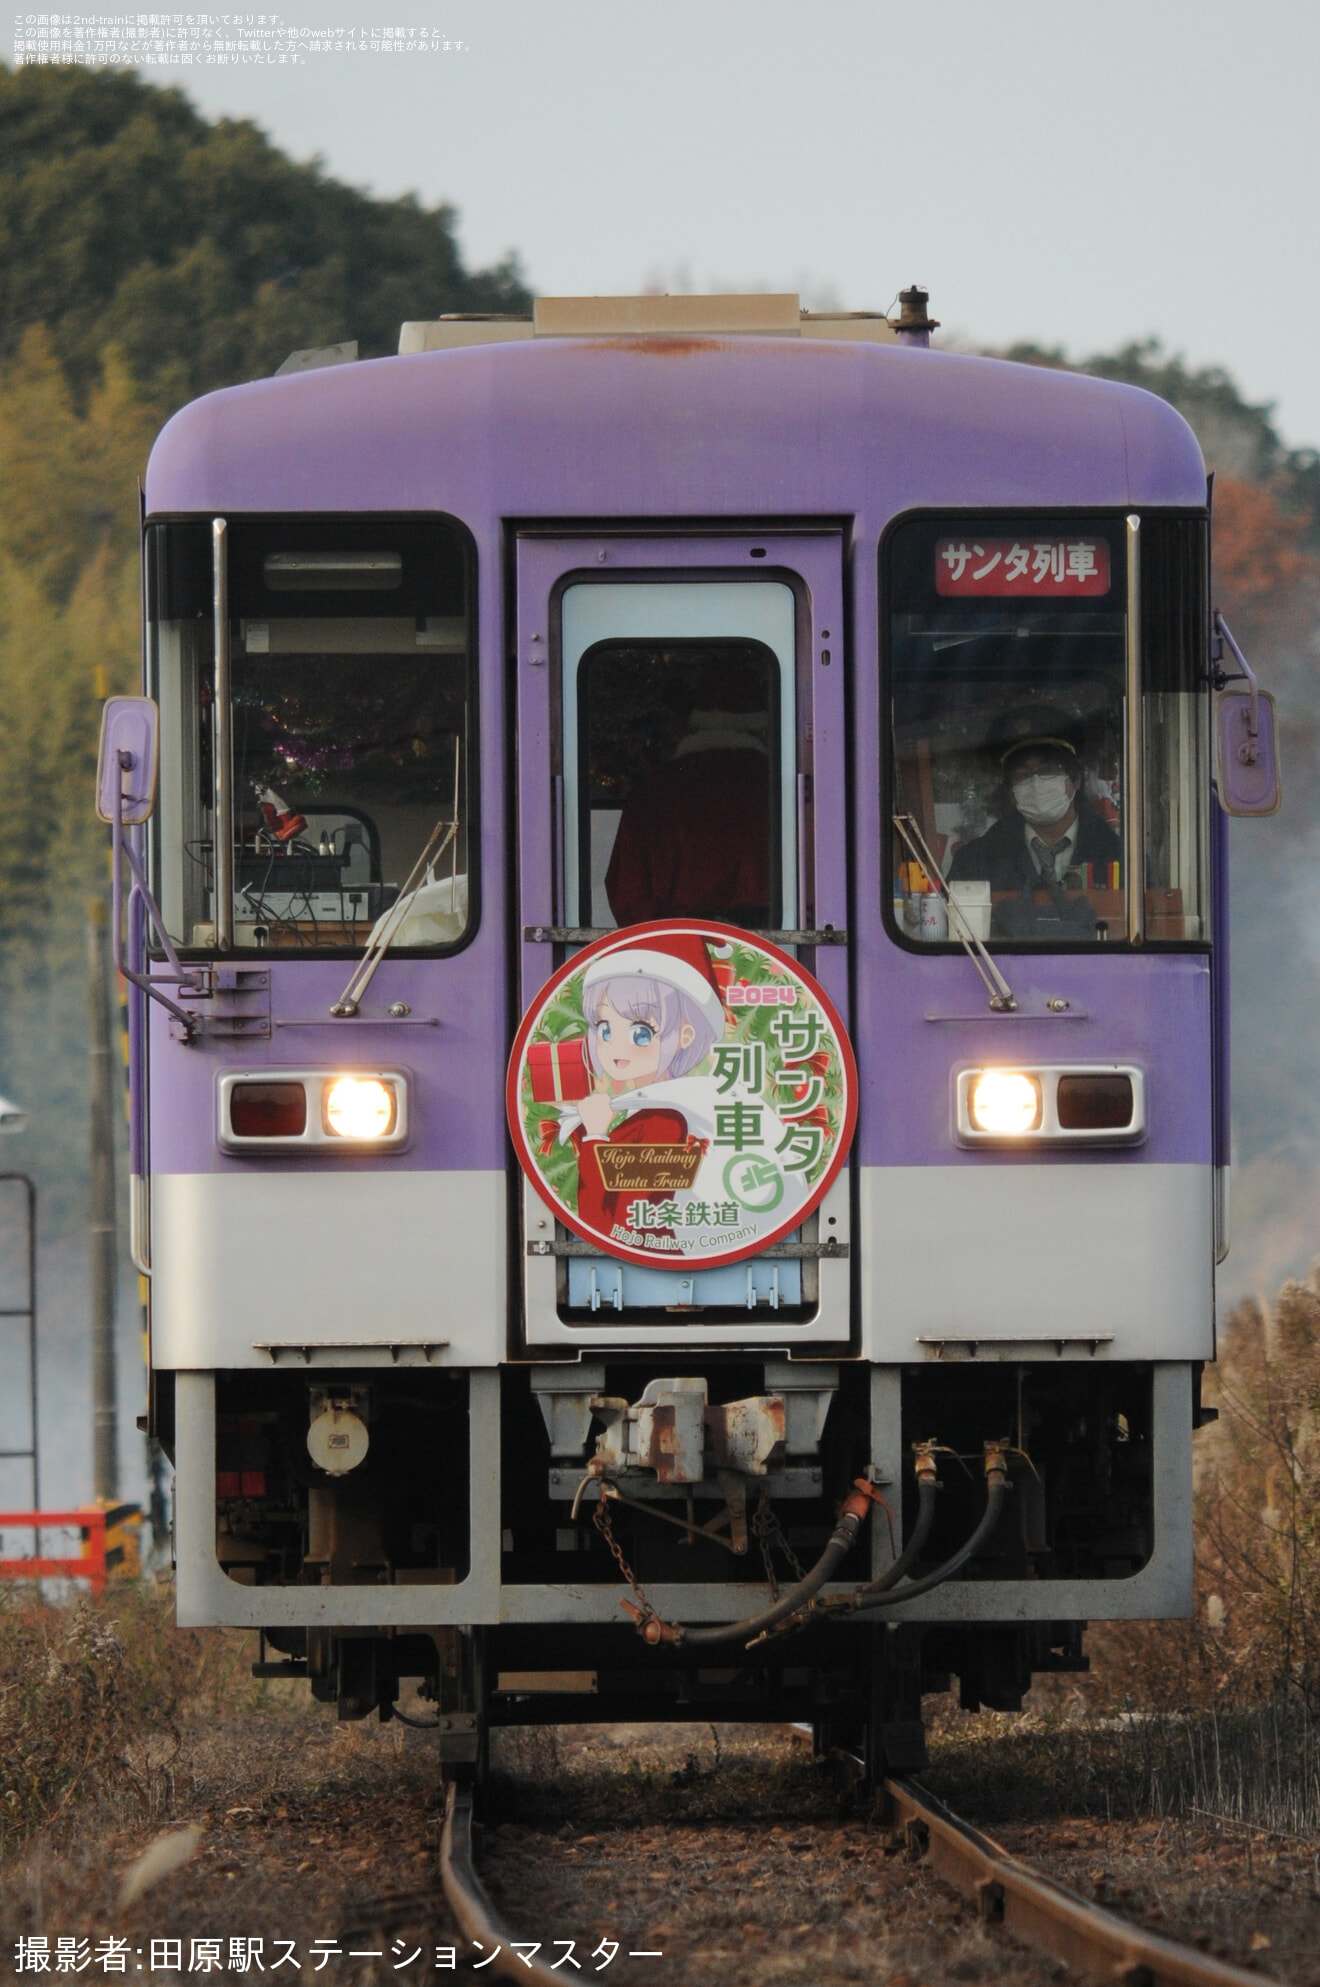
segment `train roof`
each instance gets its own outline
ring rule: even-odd
[[[1203,506],[1206,470],[1192,430],[1168,404],[1141,389],[1058,370],[889,343],[838,342],[820,337],[630,335],[517,339],[332,366],[223,389],[183,407],[162,430],[148,463],[147,506],[151,515],[293,511],[446,511],[479,530],[508,519],[851,517],[881,529],[889,517],[912,508]]]

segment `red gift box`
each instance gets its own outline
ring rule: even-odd
[[[531,1079],[533,1100],[538,1103],[571,1103],[586,1097],[594,1089],[595,1077],[589,1062],[586,1037],[572,1037],[557,1043],[534,1043],[528,1047],[527,1061]]]

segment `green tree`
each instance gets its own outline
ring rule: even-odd
[[[135,687],[139,641],[135,480],[159,417],[137,399],[121,360],[110,353],[101,380],[79,412],[48,336],[39,329],[28,333],[15,360],[0,376],[0,764],[0,1070],[31,1113],[33,1128],[21,1157],[42,1185],[49,1225],[62,1227],[77,1201],[84,1170],[87,1006],[84,924],[88,899],[105,887],[105,839],[91,806],[101,695]]]
[[[205,390],[273,372],[290,350],[357,338],[365,357],[395,351],[400,322],[450,311],[524,311],[531,303],[513,255],[492,270],[467,272],[456,243],[453,207],[423,208],[414,197],[383,201],[328,178],[318,163],[293,163],[251,121],[206,122],[178,90],[161,90],[126,72],[0,65],[0,362],[16,353],[27,330],[42,323],[79,398],[92,389],[107,345],[119,346],[130,375],[149,395],[178,403]]]

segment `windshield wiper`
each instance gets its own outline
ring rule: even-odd
[[[1016,1012],[1017,1002],[1011,988],[979,937],[973,930],[962,907],[954,897],[930,850],[914,817],[908,814],[897,813],[892,817],[895,826],[913,857],[934,884],[947,909],[951,925],[980,976],[989,996],[989,1006],[995,1012]]]
[[[398,896],[385,917],[374,928],[363,954],[340,998],[329,1010],[336,1018],[352,1018],[358,1015],[361,1001],[388,949],[406,919],[408,911],[422,888],[432,881],[434,866],[446,849],[455,842],[459,828],[459,779],[461,740],[455,739],[453,814],[450,822],[438,821]]]

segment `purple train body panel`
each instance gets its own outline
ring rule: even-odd
[[[479,533],[498,532],[503,518],[852,517],[858,534],[876,538],[890,515],[917,507],[1204,505],[1206,472],[1195,437],[1169,405],[1137,389],[993,361],[934,353],[705,338],[691,341],[546,341],[374,362],[213,393],[174,416],[155,444],[146,481],[149,515],[250,510],[447,510]]]
[[[875,654],[879,639],[873,549],[890,518],[914,508],[1202,506],[1206,472],[1194,436],[1168,405],[1135,388],[939,353],[696,339],[674,351],[595,344],[511,345],[377,362],[213,393],[173,418],[154,447],[146,485],[149,516],[257,511],[441,511],[463,520],[478,538],[484,784],[488,796],[503,786],[506,714],[498,690],[506,635],[499,568],[504,520],[850,518],[854,654]],[[860,1158],[868,1164],[976,1163],[950,1144],[942,1088],[932,1126],[926,1047],[939,1065],[943,1048],[918,1019],[925,1006],[970,1010],[976,988],[962,959],[926,960],[914,1002],[915,962],[895,958],[876,918],[857,917],[858,1030],[866,1092],[857,1135]],[[413,1149],[390,1164],[448,1168],[504,1164],[503,1130],[487,1109],[508,1044],[509,1018],[490,996],[503,986],[503,820],[487,806],[482,827],[483,919],[472,945],[444,969],[445,1028],[431,1060],[447,1109]],[[1209,1011],[1202,967],[1129,963],[1117,985],[1113,962],[1070,960],[1049,979],[1091,1015],[1104,1008],[1104,1056],[1151,1055],[1169,1073],[1173,1110],[1156,1115],[1143,1156],[1210,1162],[1205,1105],[1188,1102],[1208,1049]],[[859,906],[880,903],[879,698],[875,672],[855,672],[854,893]],[[243,1166],[214,1146],[212,1105],[199,1111],[197,1060],[180,1056],[179,1105],[162,1124],[170,1171]],[[291,1018],[332,983],[337,967],[298,966],[280,1018]],[[391,996],[425,1007],[431,968],[395,960],[386,967]],[[289,1041],[279,1035],[260,1060],[282,1060]],[[276,966],[274,1012],[280,1015],[283,974]]]
[[[251,1172],[252,1161],[223,1151],[217,1143],[217,1081],[222,1068],[274,1069],[294,1063],[327,1064],[383,1060],[404,1065],[417,1081],[416,1129],[408,1146],[385,1161],[369,1154],[300,1158],[300,1169],[377,1170],[383,1163],[402,1170],[448,1171],[504,1168],[507,1145],[502,1116],[489,1110],[490,1096],[500,1094],[508,1042],[506,1009],[497,996],[504,973],[504,952],[493,917],[489,941],[479,939],[446,964],[442,992],[436,992],[434,965],[387,958],[374,987],[383,1012],[390,1002],[407,1001],[420,1023],[400,1030],[386,1023],[353,1027],[350,1050],[343,1029],[331,1034],[325,1018],[349,971],[342,961],[270,962],[271,1037],[198,1054],[171,1037],[167,1018],[159,1009],[152,1014],[153,1058],[152,1165],[158,1173]]]

